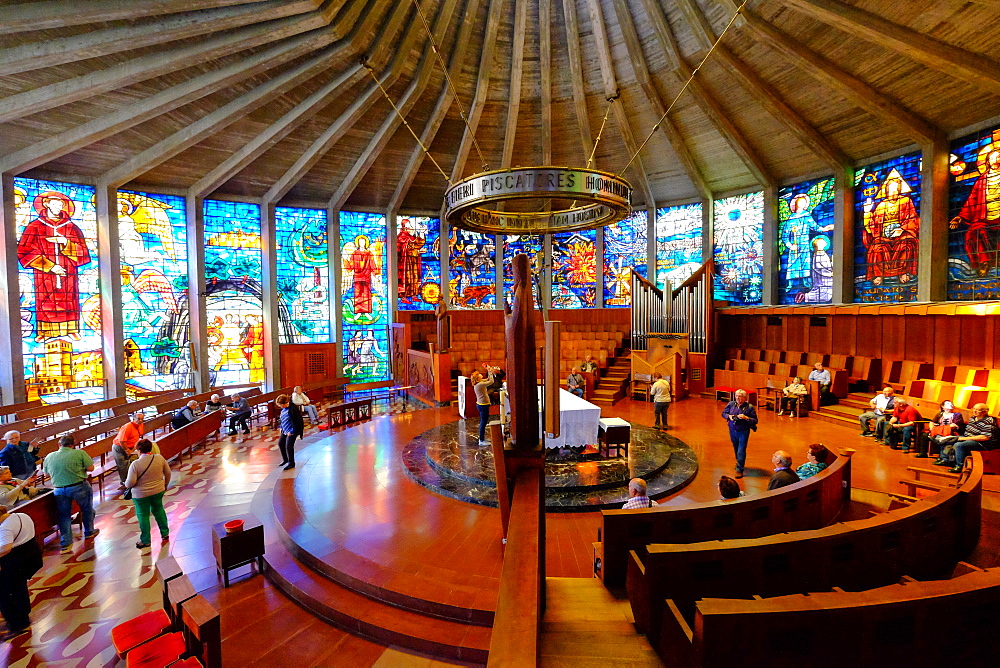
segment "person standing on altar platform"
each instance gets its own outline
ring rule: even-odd
[[[668,429],[668,410],[672,401],[671,394],[671,385],[669,381],[663,378],[661,373],[657,372],[652,375],[654,381],[650,389],[650,396],[652,397],[654,409],[654,428],[659,429]]]
[[[580,372],[578,367],[573,366],[567,380],[567,390],[574,395],[583,399],[584,395],[585,379]]]
[[[742,478],[745,466],[747,445],[750,432],[757,429],[758,417],[754,408],[748,401],[748,393],[742,389],[738,389],[734,396],[734,400],[729,403],[722,412],[722,416],[727,422],[731,442],[733,446],[736,460],[736,479]]]
[[[474,384],[474,390],[476,398],[477,408],[480,416],[479,435],[479,445],[488,445],[489,443],[485,438],[485,432],[486,426],[489,421],[490,409],[490,404],[489,389],[494,379],[492,373],[484,379],[477,371],[474,375],[479,375],[480,380]]]

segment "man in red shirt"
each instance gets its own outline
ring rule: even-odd
[[[914,435],[923,425],[917,421],[923,419],[918,411],[903,397],[897,397],[894,406],[892,416],[887,422],[886,442],[893,449],[902,449],[903,453],[909,452]],[[916,449],[916,443],[912,444]]]
[[[116,467],[120,477],[122,486],[124,488],[130,462],[138,456],[134,449],[144,434],[144,414],[140,411],[132,415],[130,421],[120,428],[118,434],[113,441],[112,451],[116,462]]]

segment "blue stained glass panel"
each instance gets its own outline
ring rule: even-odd
[[[29,400],[40,398],[47,404],[78,398],[86,402],[104,398],[104,386],[95,199],[95,189],[89,186],[33,179],[14,178],[14,196],[24,373]]]
[[[855,172],[855,250],[854,301],[863,303],[878,302],[908,302],[917,300],[917,282],[921,189],[921,154],[917,152],[870,165]]]
[[[503,259],[503,274],[504,300],[507,305],[512,305],[514,284],[514,279],[512,271],[512,260],[515,255],[522,253],[529,257],[532,277],[532,292],[536,308],[541,308],[539,291],[542,274],[542,267],[544,252],[544,237],[540,235],[506,235],[502,237],[504,246]]]
[[[121,190],[118,194],[119,243],[122,283],[122,303],[126,381],[130,389],[162,391],[194,386],[190,360],[190,344],[188,285],[188,252],[185,201],[183,197]]]
[[[957,139],[952,143],[950,161],[949,220],[948,300],[991,300],[1000,299],[1000,175],[1000,128],[991,128]]]
[[[643,277],[647,277],[648,237],[648,214],[646,210],[633,212],[629,217],[604,228],[604,306],[608,308],[622,308],[631,306],[631,273],[633,269]]]
[[[714,217],[714,256],[715,272],[714,291],[715,299],[722,300],[738,305],[760,304],[762,300],[763,256],[763,191],[715,200]]]
[[[833,243],[835,182],[833,177],[809,181],[781,188],[778,197],[778,254],[780,267],[777,279],[778,300],[783,304],[808,303],[831,303],[833,287]]]
[[[340,250],[342,266],[342,302],[344,373],[353,382],[370,382],[386,380],[390,377],[389,362],[389,301],[387,275],[387,223],[385,215],[342,211],[340,215]]]
[[[437,217],[415,216],[397,216],[397,285],[399,310],[432,310],[441,299],[440,221]]]
[[[263,382],[265,378],[261,268],[262,258],[260,208],[257,204],[211,200],[205,200],[203,209],[205,246],[204,251],[206,279],[206,315],[208,327],[208,355],[210,379],[213,386]]]
[[[660,289],[664,288],[668,279],[674,287],[679,285],[694,273],[703,263],[702,253],[703,223],[703,208],[701,202],[658,209],[656,217],[656,270],[655,283]]]
[[[275,225],[277,244],[277,267],[276,274],[279,299],[279,342],[283,344],[292,343],[328,343],[332,341],[330,315],[330,289],[328,254],[327,219],[325,210],[301,208],[277,207],[275,211]]]
[[[496,302],[496,256],[495,237],[468,231],[452,227],[449,232],[450,264],[449,296],[452,307],[476,309],[494,309]]]
[[[597,278],[596,255],[596,230],[586,230],[552,235],[552,308],[594,308],[596,303]]]

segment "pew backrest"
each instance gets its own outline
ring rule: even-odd
[[[79,398],[71,401],[31,407],[20,411],[15,414],[16,420],[29,419],[39,420],[38,419],[45,418],[64,411],[81,406],[84,403]]]

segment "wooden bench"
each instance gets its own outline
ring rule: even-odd
[[[83,405],[82,400],[77,399],[70,401],[33,407],[22,410],[15,414],[15,419],[19,420],[28,419],[38,420],[50,417],[57,413],[63,412]]]
[[[733,539],[685,544],[653,544],[631,551],[627,587],[638,632],[646,633],[655,648],[667,610],[664,602],[668,598],[684,617],[692,619],[696,600],[716,596],[732,597],[777,596],[804,591],[822,591],[835,587],[856,590],[888,585],[905,575],[926,579],[945,577],[977,544],[980,531],[982,484],[982,459],[975,455],[969,460],[958,488],[947,488],[899,509],[815,530],[792,532],[751,539]]]
[[[41,399],[35,399],[30,401],[4,406],[0,406],[0,417],[4,417],[9,416],[21,411],[37,407],[42,405]]]
[[[112,413],[115,415],[129,414],[138,411],[143,411],[170,400],[180,398],[184,396],[184,392],[179,390],[169,392],[156,394],[140,400],[118,405],[112,408]]]
[[[961,573],[951,579],[921,582],[911,579],[869,591],[831,591],[752,599],[708,598],[698,602],[693,623],[684,618],[670,600],[656,651],[675,665],[699,667],[729,665],[736,656],[741,664],[750,666],[805,665],[829,668],[849,666],[993,666],[1000,649],[995,617],[986,613],[1000,608],[1000,569],[981,570],[961,563]]]
[[[126,397],[119,397],[117,398],[95,402],[71,408],[66,411],[69,417],[87,417],[92,416],[96,413],[108,411],[110,413],[113,408],[127,403]]]
[[[156,441],[161,455],[169,461],[175,458],[182,458],[185,451],[189,453],[209,436],[220,429],[224,417],[220,410],[197,417],[193,422],[172,431]]]
[[[851,460],[854,450],[845,448],[829,466],[817,475],[789,486],[733,500],[631,510],[602,510],[602,524],[594,558],[601,560],[600,568],[596,569],[607,587],[619,587],[625,584],[629,561],[629,551],[639,549],[650,543],[691,543],[696,541],[759,537],[781,532],[821,528],[833,522],[850,499]]]
[[[29,442],[36,442],[40,443],[57,435],[65,434],[68,432],[74,432],[84,426],[84,421],[82,417],[75,417],[63,420],[42,425],[30,430],[22,432],[22,440]]]

